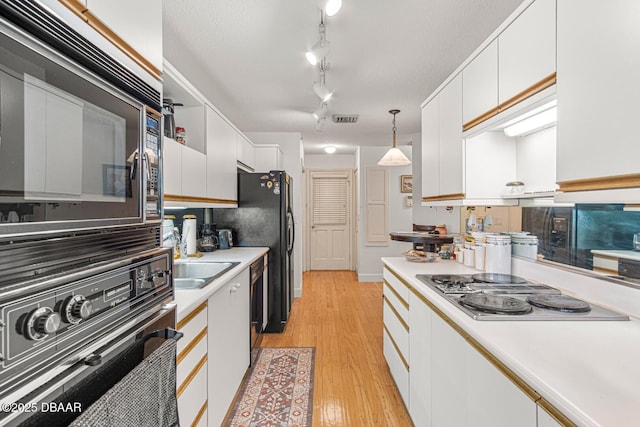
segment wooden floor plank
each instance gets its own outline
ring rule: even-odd
[[[261,347],[316,347],[316,358],[314,384],[314,427],[336,426],[412,426],[411,421],[390,373],[382,352],[382,283],[359,283],[355,273],[348,271],[313,271],[303,273],[303,297],[295,300],[286,330],[281,334],[264,334]]]

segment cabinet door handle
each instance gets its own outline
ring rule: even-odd
[[[237,291],[240,287],[241,285],[238,283],[235,284],[230,287],[230,292],[233,293]]]

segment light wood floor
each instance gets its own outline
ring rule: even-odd
[[[345,271],[311,271],[303,274],[303,297],[295,300],[288,325],[283,334],[264,334],[261,347],[316,347],[313,407],[313,426],[396,426],[400,427],[412,425],[405,407],[389,372],[382,350],[382,283],[358,283],[355,272]]]

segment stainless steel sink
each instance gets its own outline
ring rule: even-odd
[[[199,289],[205,286],[207,282],[203,279],[195,278],[174,278],[174,285],[176,289]]]
[[[175,289],[199,289],[205,286],[240,263],[238,262],[194,262],[192,263],[175,263],[173,269],[174,283]]]

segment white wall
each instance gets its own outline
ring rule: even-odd
[[[461,211],[460,207],[454,207],[450,210],[443,206],[435,207],[421,206],[422,194],[421,184],[422,168],[421,161],[422,159],[421,134],[416,134],[412,136],[413,144],[412,148],[413,154],[412,164],[413,178],[413,199],[414,203],[413,210],[413,223],[425,225],[438,225],[442,224],[446,225],[449,233],[460,233],[460,219]]]
[[[356,169],[356,159],[354,154],[344,154],[340,155],[334,154],[318,154],[312,155],[308,154],[305,156],[304,165],[305,169]]]
[[[302,138],[301,134],[296,132],[246,132],[245,134],[255,145],[266,144],[278,144],[283,154],[283,169],[289,174],[292,179],[292,206],[296,233],[293,254],[294,280],[294,287],[295,297],[300,297],[302,294],[302,279],[304,247],[306,243],[304,237],[304,231],[306,226],[303,208],[303,198],[302,191],[303,187],[302,164],[301,154]]]
[[[358,280],[363,282],[382,281],[382,274],[383,266],[380,257],[401,256],[401,253],[411,249],[411,243],[394,241],[390,240],[388,246],[365,246],[363,242],[365,217],[364,213],[365,203],[364,199],[366,182],[364,174],[367,167],[376,165],[390,147],[368,147],[360,146],[359,153],[358,178],[359,182],[358,207],[359,216],[358,227],[358,259],[357,268]],[[412,231],[412,208],[405,205],[405,200],[410,194],[400,192],[400,175],[412,175],[412,165],[404,166],[388,167],[389,191],[389,232],[396,231]],[[412,158],[411,147],[400,147],[407,157]]]

